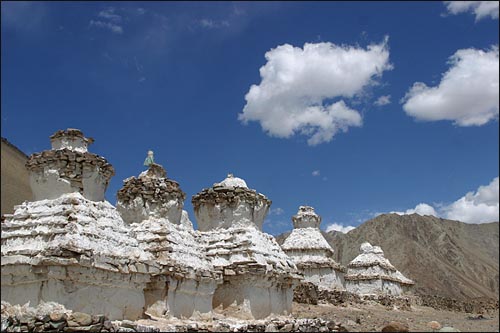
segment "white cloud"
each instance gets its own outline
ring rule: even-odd
[[[97,15],[99,19],[93,20],[90,21],[89,25],[95,27],[107,29],[114,33],[119,34],[123,34],[123,27],[120,25],[122,21],[122,16],[115,12],[115,8],[111,7],[101,11]]]
[[[208,19],[204,18],[199,21],[200,26],[204,28],[213,29],[228,27],[230,26],[229,22],[226,20],[217,21],[210,19]]]
[[[315,170],[312,172],[312,176],[316,176],[314,177],[319,176],[320,176],[320,170]]]
[[[419,214],[423,216],[426,215],[439,216],[433,207],[429,205],[424,203],[419,203],[415,208],[406,210],[407,211],[403,212],[394,211],[390,213],[395,213],[399,215]]]
[[[245,97],[247,103],[238,118],[244,123],[251,121],[259,121],[263,130],[269,135],[287,139],[296,134],[309,136],[308,145],[314,145],[331,141],[334,135],[340,131],[346,132],[350,126],[362,126],[362,118],[359,112],[348,107],[343,100],[331,101],[340,97],[351,98],[361,94],[367,86],[376,84],[376,78],[380,77],[384,71],[392,69],[389,59],[389,52],[386,38],[382,43],[369,45],[366,49],[354,46],[340,46],[329,42],[315,43],[306,43],[303,48],[285,44],[272,49],[265,54],[267,63],[260,68],[261,81],[259,85],[252,85]]]
[[[269,215],[281,215],[285,212],[284,211],[282,208],[278,207],[276,208],[271,208],[269,211]]]
[[[449,13],[454,15],[469,11],[474,13],[477,21],[481,19],[489,16],[493,19],[498,19],[499,15],[499,1],[444,1],[445,4]]]
[[[344,233],[346,233],[356,228],[353,226],[344,226],[340,224],[334,223],[332,223],[326,227],[326,232],[336,231]]]
[[[457,220],[469,223],[483,223],[499,221],[499,178],[495,177],[489,185],[479,187],[476,192],[469,192],[464,196],[450,205],[443,208],[444,217],[448,219]]]
[[[91,25],[89,26],[96,26],[94,27],[104,28],[108,29],[114,33],[119,34],[123,33],[123,28],[120,26],[116,24],[109,22],[107,22],[96,20],[97,21],[91,20],[89,24]]]
[[[499,48],[495,46],[488,51],[473,49],[460,49],[448,60],[451,67],[443,76],[439,85],[435,87],[429,87],[421,82],[415,82],[402,101],[404,103],[403,108],[407,114],[419,120],[429,121],[450,120],[460,126],[478,126],[483,125],[494,119],[498,118],[499,112]]]
[[[416,213],[422,215],[430,215],[439,216],[448,219],[461,221],[467,223],[485,223],[499,221],[499,177],[495,177],[488,185],[481,186],[474,192],[469,192],[464,196],[449,205],[443,205],[438,209],[439,213],[430,205],[423,203],[419,204],[413,209],[409,209],[404,212],[390,212],[402,215]]]
[[[111,7],[110,7],[98,13],[98,16],[104,19],[106,19],[113,22],[121,22],[122,18],[121,16],[115,13],[115,8]]]
[[[387,105],[391,103],[390,99],[391,97],[391,95],[383,95],[385,96],[381,96],[373,103],[377,106],[382,106]]]

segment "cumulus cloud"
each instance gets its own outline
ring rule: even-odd
[[[344,233],[346,233],[356,228],[353,226],[344,226],[340,224],[334,223],[332,223],[326,227],[326,232],[336,231]]]
[[[312,176],[316,176],[314,177],[319,176],[320,176],[320,170],[315,170],[312,172]]]
[[[495,177],[488,185],[478,187],[477,191],[468,192],[465,196],[448,205],[444,205],[439,208],[438,212],[431,206],[424,203],[417,205],[414,209],[410,209],[405,212],[393,212],[401,215],[406,214],[411,214],[416,213],[422,215],[432,215],[442,217],[448,219],[461,221],[467,223],[475,223],[475,224],[499,221],[499,177]]]
[[[425,203],[419,203],[415,208],[406,210],[407,211],[403,212],[394,211],[390,213],[395,213],[399,215],[419,214],[423,216],[426,215],[438,216],[438,215],[434,208],[431,206]]]
[[[466,12],[471,12],[475,14],[476,21],[489,16],[493,19],[498,19],[499,15],[499,1],[444,1],[445,5],[449,13],[454,15]]]
[[[381,96],[373,103],[377,106],[382,106],[387,105],[391,103],[390,99],[391,97],[391,95],[383,95],[385,96]]]
[[[243,112],[238,115],[241,122],[258,121],[263,129],[268,135],[283,138],[288,138],[296,134],[307,135],[309,146],[331,141],[339,131],[346,132],[350,126],[362,126],[362,118],[359,112],[347,106],[343,98],[348,99],[361,94],[367,86],[375,84],[384,71],[392,69],[389,59],[389,52],[386,38],[382,43],[369,45],[366,49],[355,46],[336,45],[328,42],[320,43],[307,43],[301,48],[287,44],[281,45],[267,52],[265,56],[267,63],[260,68],[261,81],[259,85],[252,85],[245,97],[246,103]]]
[[[451,67],[443,76],[439,86],[429,87],[421,82],[416,82],[403,99],[403,108],[407,114],[419,120],[427,121],[450,120],[460,126],[478,126],[483,125],[494,119],[498,119],[499,111],[499,52],[497,45],[486,51],[471,48],[458,50],[449,60]]]

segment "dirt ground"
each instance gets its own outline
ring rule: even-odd
[[[407,325],[412,332],[428,332],[432,330],[426,324],[431,321],[437,321],[443,326],[450,326],[460,330],[462,332],[499,332],[499,315],[498,311],[492,311],[483,314],[485,319],[470,319],[470,317],[477,318],[478,314],[472,314],[459,312],[439,311],[429,307],[417,306],[412,306],[411,311],[406,311],[394,309],[389,309],[379,304],[367,304],[343,307],[329,304],[312,305],[293,303],[293,315],[297,318],[312,318],[317,317],[340,322],[350,331],[373,332],[377,331],[380,332],[383,327],[391,321],[396,321]]]

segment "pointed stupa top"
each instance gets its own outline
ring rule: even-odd
[[[236,177],[231,173],[229,173],[225,179],[219,183],[215,183],[214,186],[233,187],[237,187],[248,188],[247,184],[246,183],[243,179]]]
[[[297,214],[292,217],[292,220],[294,228],[319,228],[321,221],[321,216],[315,213],[314,208],[310,206],[300,206]]]

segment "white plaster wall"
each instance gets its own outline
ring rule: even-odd
[[[292,309],[293,292],[293,288],[278,285],[267,280],[263,277],[259,279],[240,276],[225,282],[218,286],[213,297],[213,308],[223,307],[221,309],[228,309],[232,310],[232,315],[242,319],[261,319],[273,315],[281,315],[290,313]]]
[[[390,295],[398,296],[402,294],[403,294],[403,290],[400,284],[396,282],[384,280],[382,280],[382,291]]]
[[[95,201],[103,201],[105,192],[107,185],[105,177],[99,173],[97,168],[91,171],[84,170],[82,175],[83,193],[84,197],[90,200]]]
[[[374,294],[382,292],[382,279],[375,279],[373,280],[356,280],[354,281],[350,280],[346,280],[346,290],[350,292],[363,295],[366,294]]]
[[[56,138],[51,140],[52,148],[53,150],[57,150],[65,148],[76,151],[81,152],[87,152],[87,148],[88,144],[87,143],[83,138],[79,137],[67,137],[63,136],[63,137]]]
[[[217,204],[204,204],[195,209],[196,220],[200,231],[207,231],[219,228],[242,227],[255,226],[258,230],[262,230],[262,226],[264,219],[268,212],[269,206],[262,201],[253,206],[245,202],[241,202],[237,205],[233,207],[225,203]]]
[[[369,275],[387,275],[389,276],[393,274],[393,272],[386,269],[377,265],[373,266],[365,267],[349,267],[348,272],[349,275],[353,275],[360,274],[371,276]]]
[[[163,218],[174,224],[180,224],[183,210],[183,202],[178,200],[170,200],[166,202],[154,202],[145,201],[140,197],[136,197],[135,199],[127,203],[119,201],[117,202],[116,207],[125,223],[129,224],[134,223],[140,223],[140,222],[150,218],[161,219]]]
[[[55,199],[66,193],[78,192],[79,190],[77,187],[72,187],[70,181],[63,179],[59,177],[59,172],[56,170],[45,168],[43,172],[30,172],[30,185],[33,193],[34,201],[42,200],[47,199]]]
[[[69,268],[57,266],[49,266],[41,267],[41,272],[35,267],[28,265],[19,265],[15,266],[2,266],[1,292],[2,300],[14,304],[24,304],[30,301],[30,306],[36,306],[42,301],[47,302],[52,301],[62,304],[68,309],[94,314],[104,314],[112,320],[120,320],[124,319],[135,320],[141,318],[145,303],[143,290],[148,279],[146,275],[136,275],[131,278],[130,274],[122,274],[90,268],[76,267]]]
[[[332,268],[322,267],[320,268],[308,268],[300,269],[304,276],[304,282],[310,282],[322,288],[337,289],[344,290],[344,275],[341,271],[336,271]]]
[[[210,313],[212,309],[212,300],[216,286],[216,282],[208,279],[200,281],[185,279],[180,280],[169,277],[168,280],[167,309],[168,314],[178,318],[189,318],[194,315]]]

